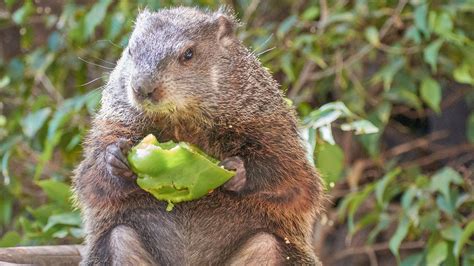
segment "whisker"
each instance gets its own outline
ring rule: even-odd
[[[110,65],[114,67],[116,66],[116,63],[112,62],[96,57],[92,56],[93,58],[98,60],[102,62]]]
[[[92,65],[103,68],[103,69],[112,70],[114,69],[109,67],[108,67],[88,61],[80,57],[77,58],[82,61],[91,65]]]
[[[94,79],[83,84],[77,86],[77,87],[81,87],[86,86],[95,82],[100,79],[104,78],[104,76],[99,76],[101,77],[94,78]]]
[[[265,50],[257,54],[257,57],[259,57],[264,54],[270,51],[271,51],[277,47],[272,47],[270,48]]]
[[[97,40],[97,42],[107,42],[114,46],[118,48],[123,49],[123,47],[119,46],[121,45],[116,44],[110,40]]]
[[[262,48],[266,46],[269,41],[273,38],[273,32],[263,43],[256,48],[254,49],[253,53],[255,53]]]

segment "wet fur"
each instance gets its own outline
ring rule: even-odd
[[[321,208],[322,190],[320,179],[306,155],[298,130],[294,111],[287,106],[275,81],[252,54],[234,37],[233,30],[237,25],[234,19],[224,12],[205,12],[189,8],[177,8],[153,13],[144,10],[139,16],[128,49],[133,48],[134,59],[125,50],[103,93],[102,105],[84,145],[85,149],[84,159],[76,170],[74,186],[78,204],[82,210],[87,234],[87,250],[83,265],[127,264],[124,259],[141,258],[144,264],[150,261],[159,265],[214,265],[250,263],[263,259],[272,265],[284,264],[309,265],[318,263],[310,242],[313,224]],[[104,154],[106,147],[122,138],[128,139],[136,143],[149,133],[155,134],[160,141],[173,140],[193,143],[212,156],[221,159],[238,156],[244,160],[247,182],[245,188],[239,193],[228,192],[221,189],[199,200],[177,204],[172,212],[165,212],[166,204],[155,199],[135,184],[109,175],[106,170]],[[165,111],[135,103],[129,92],[129,80],[137,75],[150,75],[162,92],[161,96],[171,100],[173,107]],[[184,66],[174,60],[179,54],[179,49],[191,40],[197,44],[197,54],[194,62]],[[129,252],[130,256],[119,255],[119,250]]]

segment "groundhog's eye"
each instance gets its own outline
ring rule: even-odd
[[[182,56],[184,61],[187,61],[193,58],[194,52],[192,48],[188,48],[183,54]]]

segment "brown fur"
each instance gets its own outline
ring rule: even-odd
[[[88,254],[83,264],[109,264],[116,261],[116,246],[109,243],[126,237],[117,236],[117,226],[125,226],[127,236],[136,236],[130,245],[139,241],[155,264],[174,265],[213,265],[250,263],[258,264],[262,258],[272,265],[286,264],[309,265],[319,263],[311,247],[312,226],[319,212],[323,195],[321,181],[308,159],[299,134],[294,111],[288,107],[272,77],[233,35],[235,20],[223,13],[209,13],[187,8],[179,8],[140,15],[136,30],[132,36],[129,49],[134,52],[123,56],[103,93],[103,106],[85,143],[85,158],[76,171],[74,188],[86,222]],[[212,156],[221,160],[238,155],[244,162],[247,181],[243,191],[232,193],[220,189],[199,200],[177,204],[172,212],[165,212],[165,203],[158,201],[134,184],[106,173],[105,148],[123,138],[135,143],[149,133],[155,134],[160,141],[173,140],[193,143]],[[149,79],[160,92],[153,92],[154,102],[138,103],[131,98],[128,82],[138,69],[147,69],[143,64],[147,59],[151,65],[159,64],[158,69],[138,75],[150,75]],[[161,34],[168,37],[163,45],[181,46],[176,53],[177,58],[185,46],[192,42],[196,50],[195,58],[184,65],[174,60],[174,51],[164,55],[159,51],[170,51],[170,47],[158,48],[148,44],[151,38],[160,38]],[[190,24],[184,33],[175,33]]]

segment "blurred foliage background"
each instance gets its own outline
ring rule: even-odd
[[[243,25],[238,35],[273,73],[301,115],[303,133],[314,152],[315,163],[326,182],[330,202],[315,229],[315,248],[326,265],[474,265],[474,28],[474,1],[382,0],[316,0],[276,1],[238,0],[221,2],[214,0],[184,1],[134,1],[122,0],[76,1],[44,0],[26,1],[4,0],[0,5],[0,246],[81,243],[83,235],[79,213],[71,206],[69,185],[72,170],[81,159],[81,142],[100,101],[100,89],[127,42],[138,8],[146,6],[153,10],[176,5],[195,5],[215,9],[224,4],[234,9]]]

